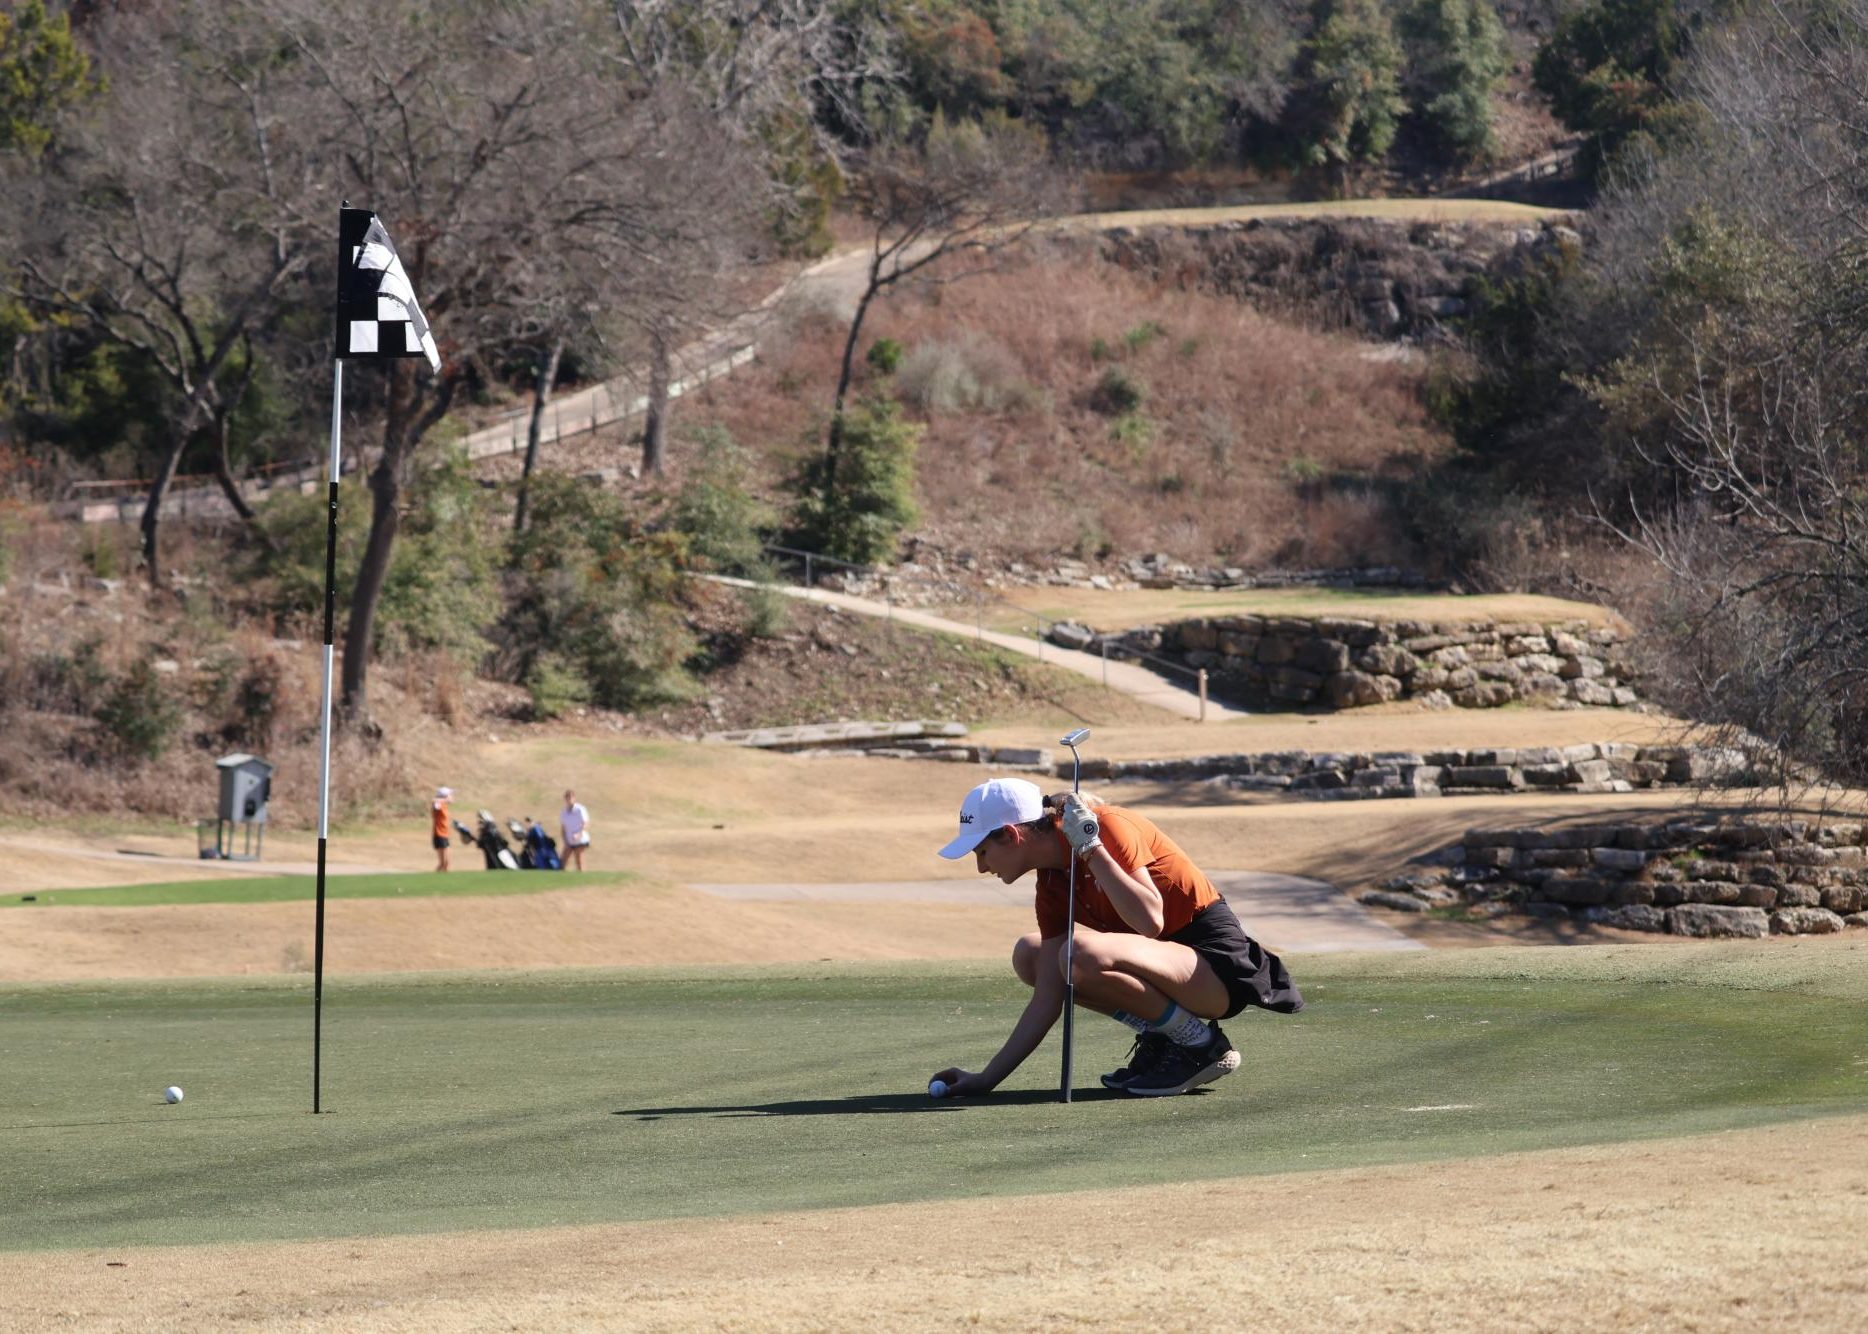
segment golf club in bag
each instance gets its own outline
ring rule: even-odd
[[[1065,991],[1063,1014],[1062,1059],[1060,1102],[1072,1102],[1072,1059],[1073,1055],[1075,891],[1078,859],[1072,849],[1069,854],[1067,912],[1063,964]],[[1059,742],[1071,749],[1073,757],[1073,793],[1080,794],[1080,757],[1077,746],[1089,737],[1089,728],[1080,728],[1067,733]]]

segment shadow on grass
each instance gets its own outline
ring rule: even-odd
[[[611,1114],[649,1121],[678,1116],[712,1116],[721,1117],[892,1114],[947,1111],[967,1107],[1046,1104],[1059,1101],[1055,1092],[1046,1090],[1027,1090],[937,1101],[922,1093],[856,1095],[843,1098],[804,1099],[755,1104],[732,1104],[631,1109],[619,1109]],[[1131,1100],[1124,1094],[1099,1087],[1073,1090],[1073,1103]]]

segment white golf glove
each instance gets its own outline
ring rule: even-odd
[[[1065,797],[1060,823],[1074,856],[1080,859],[1087,857],[1091,851],[1102,846],[1100,839],[1100,823],[1097,815],[1074,793]]]

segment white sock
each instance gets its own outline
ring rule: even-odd
[[[1208,1022],[1170,1001],[1167,1011],[1158,1019],[1148,1024],[1151,1029],[1161,1033],[1176,1045],[1192,1048],[1204,1047],[1211,1041],[1212,1029]]]
[[[1147,1021],[1126,1011],[1119,1010],[1111,1013],[1111,1017],[1139,1034],[1150,1032],[1153,1026]]]

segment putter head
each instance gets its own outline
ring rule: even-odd
[[[1079,728],[1066,734],[1060,739],[1060,743],[1074,749],[1090,735],[1090,728]]]

